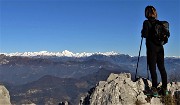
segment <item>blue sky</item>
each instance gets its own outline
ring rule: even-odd
[[[74,52],[104,52],[113,51],[134,56],[138,56],[139,44],[140,46],[142,24],[145,19],[144,14],[144,10],[147,5],[153,5],[157,9],[158,15],[158,20],[167,20],[170,24],[170,30],[171,36],[167,45],[165,45],[165,56],[180,56],[180,1],[178,0],[0,0],[0,52],[4,52],[8,53],[13,52],[24,52],[28,51],[32,52],[37,51],[42,51],[44,50],[52,52],[60,52],[64,50],[68,50]],[[144,41],[141,54],[146,55],[145,39]]]

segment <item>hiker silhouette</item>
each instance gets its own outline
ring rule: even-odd
[[[147,6],[145,9],[145,17],[148,19],[143,22],[143,27],[141,33],[141,37],[146,38],[146,42],[147,58],[147,63],[150,71],[152,82],[152,90],[154,91],[151,93],[157,95],[159,90],[160,92],[161,91],[164,96],[165,91],[167,91],[167,75],[164,64],[164,49],[163,45],[156,45],[153,41],[154,39],[153,34],[152,30],[153,31],[152,27],[155,23],[157,20],[157,14],[158,16],[156,9],[152,6]],[[157,89],[158,83],[158,82],[156,70],[156,64],[160,72],[162,82],[162,86],[160,91],[158,88]]]

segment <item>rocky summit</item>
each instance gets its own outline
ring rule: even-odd
[[[152,84],[151,83],[149,80],[141,78],[134,82],[131,79],[131,74],[129,73],[116,74],[112,73],[110,75],[106,81],[100,81],[95,88],[91,89],[86,97],[81,99],[79,105],[165,105],[163,104],[169,105],[178,104],[177,100],[180,100],[179,94],[180,92],[180,82],[173,82],[168,84],[168,90],[171,92],[170,97],[166,98],[162,97],[147,97],[144,93],[147,89],[151,87]],[[172,98],[170,99],[167,98]]]
[[[3,85],[0,85],[0,105],[11,105],[10,101],[10,97],[9,92]]]

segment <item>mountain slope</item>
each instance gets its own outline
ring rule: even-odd
[[[69,101],[73,103],[76,101],[76,98],[80,97],[80,94],[88,90],[86,89],[88,85],[85,81],[67,78],[61,78],[48,75],[47,75],[45,76],[44,76],[38,80],[27,84],[13,87],[9,88],[10,91],[12,95],[12,104],[25,104],[32,103],[41,104],[45,104],[56,105],[62,101],[68,100]]]
[[[36,81],[22,85],[16,86],[10,85],[9,84],[8,89],[10,92],[12,97],[11,99],[13,104],[29,104],[27,103],[45,104],[49,102],[51,102],[48,104],[57,104],[61,102],[62,101],[67,101],[75,105],[79,102],[80,98],[81,97],[85,95],[87,91],[96,85],[99,81],[106,80],[108,76],[112,73],[120,73],[120,71],[112,71],[106,70],[102,68],[98,71],[92,74],[90,74],[80,78],[81,79],[66,78],[62,78],[56,77],[49,75],[44,76]],[[124,71],[122,70],[122,72],[126,72]]]

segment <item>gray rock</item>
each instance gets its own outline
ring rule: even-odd
[[[3,85],[0,85],[0,105],[11,105],[10,101],[10,97],[9,92]]]
[[[108,81],[100,81],[95,88],[84,100],[82,98],[80,105],[138,105],[136,104],[145,105],[163,105],[160,98],[151,98],[148,100],[147,101],[147,97],[144,93],[144,91],[152,86],[152,84],[149,80],[140,78],[135,82],[134,83],[131,79],[131,74],[129,73],[115,74],[111,73],[107,80]],[[174,83],[168,84],[168,88],[173,94],[180,90],[180,83],[178,82],[176,83]]]

